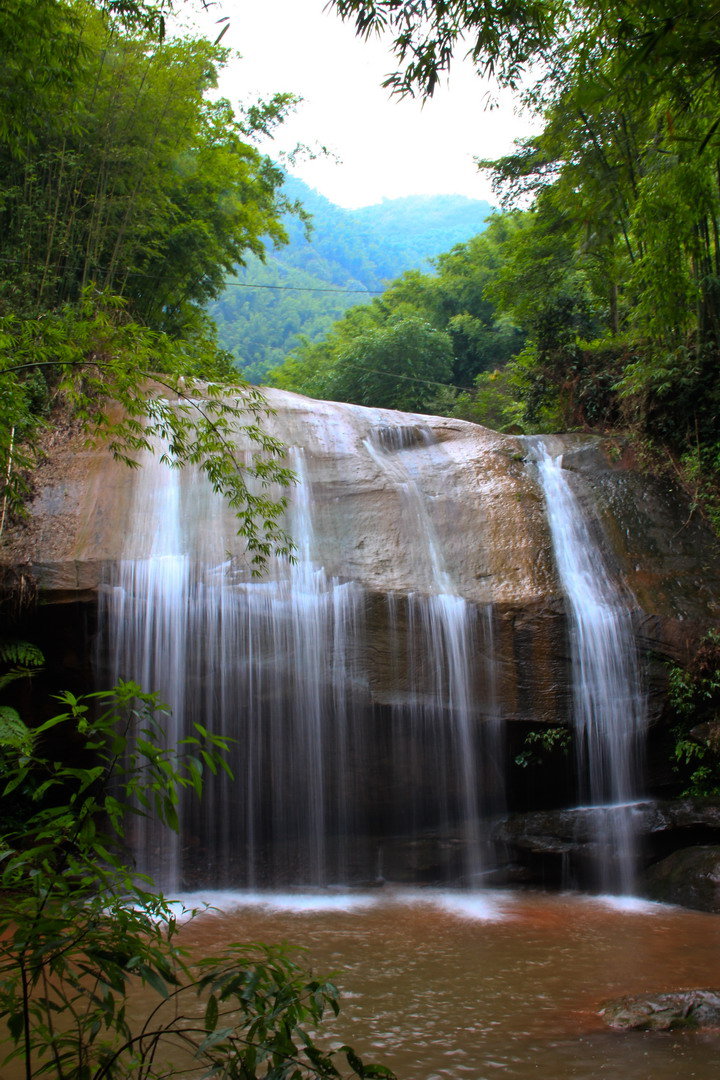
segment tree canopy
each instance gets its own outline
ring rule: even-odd
[[[517,225],[517,215],[491,217],[484,232],[433,260],[433,272],[409,271],[391,283],[384,293],[369,304],[350,308],[322,341],[302,343],[272,375],[273,384],[317,396],[416,411],[426,411],[435,407],[439,390],[445,383],[472,389],[474,376],[506,362],[521,346],[525,338],[513,322],[499,318],[496,305],[489,299],[488,289],[504,259],[502,252]]]
[[[302,337],[314,342],[324,336],[348,308],[363,301],[363,292],[380,293],[387,282],[412,267],[428,267],[428,260],[444,252],[451,244],[464,242],[480,230],[491,208],[489,203],[460,196],[411,196],[353,210],[338,207],[295,177],[287,176],[281,192],[292,202],[299,201],[312,218],[309,231],[298,218],[287,214],[282,220],[290,238],[287,244],[268,253],[264,259],[250,255],[207,311],[218,326],[218,341],[230,352],[241,374],[255,384],[265,383],[269,371],[281,364]]]

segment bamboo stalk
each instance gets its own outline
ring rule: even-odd
[[[8,460],[5,478],[5,493],[3,501],[2,513],[0,519],[0,535],[2,535],[5,521],[9,494],[9,484],[11,476],[13,458],[15,429],[14,425],[11,430]]]

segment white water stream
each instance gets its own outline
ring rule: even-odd
[[[599,853],[597,882],[601,891],[632,894],[637,853],[633,811],[637,800],[638,754],[645,723],[646,705],[641,685],[631,621],[626,599],[613,579],[559,454],[553,455],[540,438],[531,440],[545,497],[556,565],[569,607],[573,682],[573,719],[575,724],[581,800],[592,808]]]
[[[409,711],[414,727],[429,725],[433,742],[442,750],[441,761],[450,759],[459,771],[459,803],[464,839],[464,881],[478,886],[488,862],[483,822],[503,808],[504,796],[502,777],[502,725],[499,721],[496,696],[497,679],[491,607],[479,611],[459,596],[447,567],[425,493],[415,454],[406,453],[416,442],[425,448],[425,456],[443,456],[429,430],[418,427],[411,431],[378,428],[382,437],[365,439],[366,450],[399,491],[408,544],[416,546],[419,573],[431,582],[430,596],[412,594],[408,597],[409,641],[421,643],[419,656],[407,655],[413,690]],[[426,665],[432,656],[429,706],[417,701],[416,669]],[[458,811],[447,804],[440,807],[440,816],[450,825]],[[478,668],[482,668],[482,694],[476,694]],[[438,790],[442,799],[444,777],[438,776]]]

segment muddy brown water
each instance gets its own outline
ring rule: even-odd
[[[341,1014],[325,1031],[331,1046],[347,1041],[369,1060],[385,1063],[403,1080],[538,1080],[715,1080],[720,1074],[720,1033],[617,1033],[605,1029],[596,1013],[603,1000],[614,995],[720,985],[720,916],[649,904],[612,902],[578,896],[517,893],[476,895],[439,893],[391,894],[380,890],[369,895],[267,896],[259,903],[228,895],[207,897],[221,909],[200,914],[182,930],[183,942],[198,955],[216,954],[230,941],[287,941],[306,949],[305,960],[319,974],[334,972],[341,991]]]
[[[323,1026],[321,1043],[329,1049],[349,1042],[367,1060],[389,1065],[402,1080],[716,1080],[720,1075],[720,1032],[620,1033],[605,1029],[596,1012],[604,999],[621,994],[720,986],[720,916],[637,902],[627,905],[580,896],[521,893],[452,894],[431,891],[400,893],[381,889],[365,894],[207,895],[182,898],[186,906],[215,905],[182,925],[181,941],[197,958],[222,954],[230,942],[288,942],[304,948],[300,960],[320,975],[334,974],[341,993],[341,1013]],[[135,995],[131,1011],[144,1018],[159,1001],[148,989]],[[2,1080],[15,1080],[21,1076],[18,1062],[1,1070]],[[201,1077],[188,1060],[177,1059],[177,1065]],[[202,1017],[202,1006],[195,1001],[191,1013]]]

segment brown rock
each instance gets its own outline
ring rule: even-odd
[[[454,591],[479,608],[491,607],[502,713],[507,719],[561,724],[568,718],[568,651],[565,607],[555,573],[543,499],[532,469],[524,463],[525,442],[464,421],[312,400],[286,391],[266,391],[273,412],[264,425],[287,446],[301,449],[312,491],[317,549],[314,556],[330,576],[355,581],[366,590],[371,647],[371,690],[374,701],[389,702],[395,689],[387,660],[387,598],[436,591],[427,542],[418,539],[430,529]],[[581,436],[556,437],[556,448],[578,476],[583,499],[600,520],[632,607],[638,601],[635,619],[640,649],[682,659],[704,628],[720,614],[720,582],[709,536],[669,485],[607,463],[600,440]],[[29,523],[4,539],[2,561],[10,576],[19,565],[36,581],[46,603],[93,599],[112,562],[140,553],[128,549],[128,529],[138,472],[114,462],[105,448],[87,449],[79,435],[71,433],[65,443],[56,443],[46,464],[39,470]],[[203,538],[221,563],[230,552],[241,566],[244,556],[230,511],[221,535]],[[422,521],[407,503],[407,475],[416,480],[423,492]],[[664,670],[656,664],[651,696],[659,702]],[[402,465],[393,460],[393,446],[402,446]]]
[[[649,868],[646,872],[643,885],[643,893],[653,899],[705,911],[720,912],[720,845],[699,845],[679,850]]]

